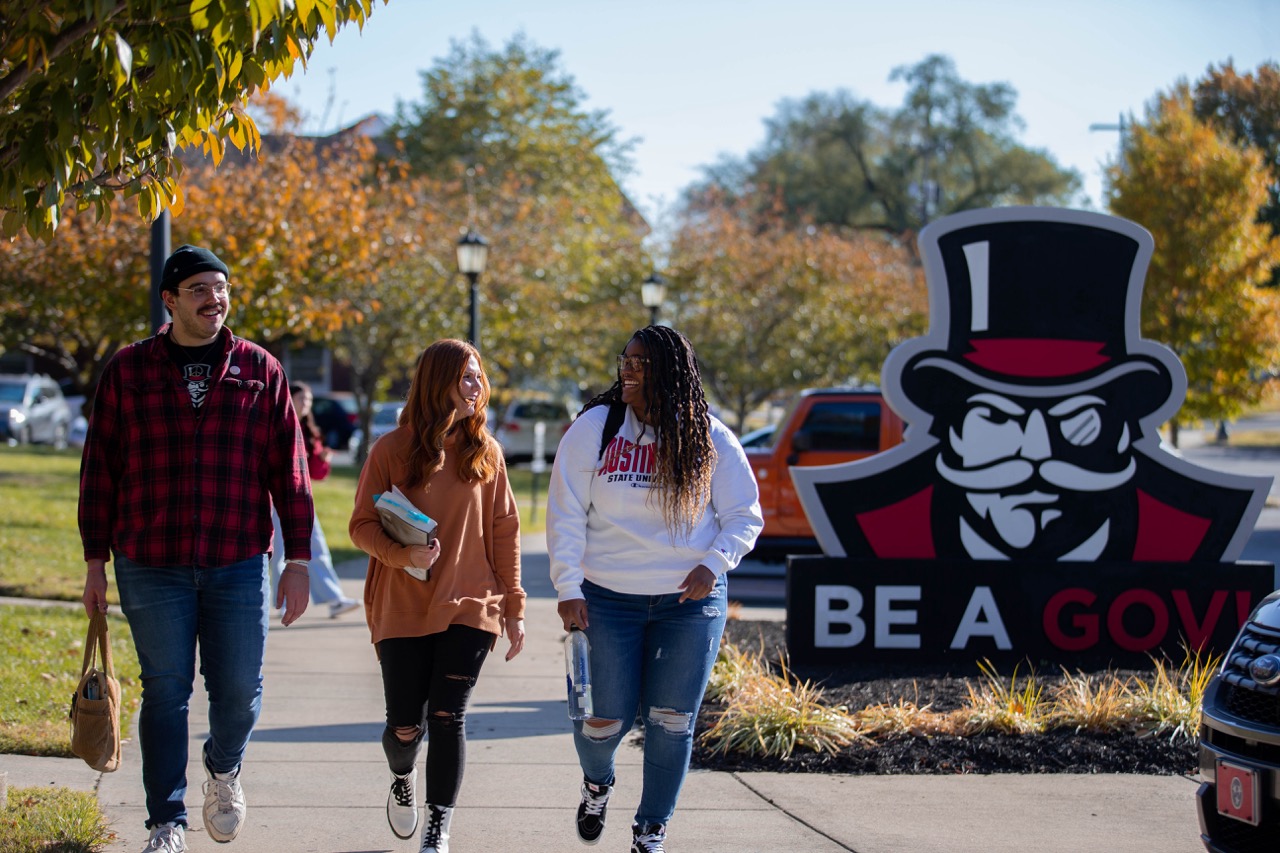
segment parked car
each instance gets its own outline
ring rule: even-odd
[[[371,438],[370,445],[383,435],[397,427],[399,417],[404,407],[404,402],[380,402],[374,404],[370,430]],[[363,430],[357,427],[352,434],[348,446],[351,453],[357,453],[363,437]]]
[[[562,402],[543,400],[518,400],[509,405],[498,420],[494,435],[503,446],[505,458],[510,462],[531,460],[534,452],[535,424],[539,422],[545,423],[544,440],[545,458],[549,460],[553,458],[561,438],[573,419],[573,412]]]
[[[358,408],[353,395],[339,392],[313,396],[312,412],[321,431],[325,445],[330,448],[339,449],[348,447],[352,434],[358,425]]]
[[[799,499],[790,471],[791,467],[837,464],[870,456],[900,443],[903,439],[904,423],[885,403],[879,390],[872,388],[826,388],[805,390],[797,396],[769,436],[752,436],[752,446],[745,447],[748,460],[757,481],[765,525],[757,543],[757,552],[817,552],[817,542]]]
[[[1196,794],[1202,842],[1210,853],[1240,853],[1275,849],[1280,835],[1280,723],[1280,590],[1265,597],[1241,628],[1218,673],[1211,680],[1203,695],[1199,747],[1199,766],[1202,782]]]
[[[3,431],[0,435],[12,445],[35,443],[49,443],[60,449],[65,448],[72,415],[58,384],[46,376],[26,375],[0,375],[0,427]]]
[[[776,425],[768,425],[745,433],[738,439],[743,449],[769,447],[772,443],[773,438],[776,432]]]

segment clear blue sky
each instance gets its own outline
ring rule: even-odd
[[[420,73],[446,54],[451,40],[467,40],[474,29],[496,49],[520,31],[541,47],[560,51],[560,66],[584,92],[588,108],[607,110],[623,138],[636,138],[634,173],[622,182],[634,201],[652,217],[722,154],[743,155],[763,141],[764,123],[783,99],[842,88],[884,107],[900,106],[905,86],[887,81],[892,69],[937,52],[952,57],[963,80],[973,83],[1008,82],[1018,91],[1017,111],[1026,124],[1020,141],[1079,171],[1092,204],[1100,206],[1101,170],[1119,146],[1116,131],[1089,131],[1092,123],[1115,124],[1122,113],[1140,117],[1151,98],[1180,79],[1197,80],[1209,66],[1232,58],[1240,72],[1280,58],[1280,0],[789,0],[653,0],[644,4],[612,0],[392,0],[386,7],[378,3],[363,33],[351,27],[317,48],[307,73],[279,83],[276,90],[305,110],[311,132],[328,131],[375,111],[390,115],[398,100],[413,102],[421,97]]]

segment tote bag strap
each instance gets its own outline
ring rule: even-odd
[[[103,671],[109,676],[114,677],[113,660],[108,635],[108,627],[105,614],[97,611],[91,619],[85,646],[82,674],[87,673],[92,666],[96,658],[100,654],[103,664]]]

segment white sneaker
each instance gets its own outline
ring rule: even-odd
[[[149,840],[142,853],[151,853],[156,850],[162,853],[183,853],[187,850],[184,829],[181,825],[174,823],[162,823],[151,828]]]
[[[329,613],[330,617],[335,619],[346,613],[361,607],[360,602],[349,598],[341,598],[329,605]]]
[[[205,828],[210,837],[217,842],[224,843],[234,840],[242,827],[246,816],[247,806],[239,779],[241,767],[227,773],[214,773],[205,765],[208,778],[203,787],[205,798],[203,810],[203,816]]]
[[[387,818],[390,826],[397,837],[404,839],[412,838],[416,831],[419,814],[417,803],[416,784],[418,771],[416,767],[405,775],[392,774],[392,781],[387,801]]]

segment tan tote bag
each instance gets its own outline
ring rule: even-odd
[[[71,751],[94,769],[103,772],[111,772],[117,770],[121,761],[120,686],[115,676],[105,614],[98,612],[91,618],[86,641],[81,677],[70,706],[71,738]],[[100,655],[102,668],[98,669],[95,664]]]

